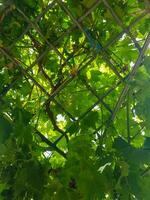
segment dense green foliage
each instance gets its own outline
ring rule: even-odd
[[[149,170],[150,166],[150,50],[149,46],[150,38],[150,6],[148,0],[99,0],[58,0],[54,1],[44,0],[0,0],[0,7],[0,200],[106,200],[129,200],[133,199],[142,200],[149,200],[150,176]]]

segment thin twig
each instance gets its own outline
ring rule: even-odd
[[[54,117],[54,115],[50,108],[51,104],[50,106],[51,102],[49,99],[48,99],[45,105],[46,113],[47,113],[49,118],[51,121],[54,128],[54,130],[58,131],[60,133],[65,137],[67,142],[69,141],[67,134],[61,129],[59,128],[56,121]]]

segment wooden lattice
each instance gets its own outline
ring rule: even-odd
[[[29,111],[32,104],[36,104],[34,110],[30,109],[33,116],[33,122],[36,134],[40,136],[41,140],[47,144],[64,157],[66,157],[66,153],[59,148],[59,144],[63,138],[68,142],[71,137],[79,133],[84,129],[86,133],[86,125],[93,117],[97,120],[92,128],[90,128],[95,135],[95,140],[105,138],[110,127],[115,126],[114,121],[120,108],[127,104],[127,99],[130,91],[131,83],[134,78],[138,68],[142,64],[144,56],[150,42],[150,35],[147,31],[139,40],[135,34],[136,26],[140,25],[143,21],[149,19],[149,5],[142,10],[130,16],[126,16],[125,12],[120,18],[118,11],[113,3],[107,0],[96,0],[92,5],[82,10],[85,11],[77,16],[76,12],[65,1],[58,0],[54,1],[50,1],[45,8],[37,8],[38,12],[32,15],[32,9],[21,9],[20,3],[16,4],[6,4],[2,9],[2,14],[0,19],[1,27],[1,41],[0,45],[1,57],[1,73],[7,73],[8,80],[2,81],[0,94],[1,104],[8,100],[8,107],[17,103],[19,98],[24,108]],[[41,130],[40,123],[46,123],[41,121],[41,113],[46,113],[50,133]],[[127,50],[123,56],[118,55],[119,48],[124,49],[129,48],[129,53],[132,57],[127,60],[126,56]],[[20,91],[20,97],[16,96],[16,91]],[[28,88],[27,92],[23,91],[24,86]],[[63,126],[58,122],[62,120],[65,125]],[[104,30],[99,30],[100,25]],[[128,139],[130,140],[131,136],[127,135]],[[121,42],[123,47],[118,46]],[[51,130],[54,136],[51,137]],[[113,103],[109,101],[113,98]],[[100,116],[103,111],[104,115]]]

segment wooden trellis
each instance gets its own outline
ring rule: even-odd
[[[105,135],[115,118],[128,93],[130,87],[129,83],[134,77],[138,68],[141,64],[145,53],[150,42],[150,33],[147,34],[142,45],[137,39],[132,32],[132,28],[136,26],[141,20],[149,14],[149,9],[143,10],[140,15],[134,17],[132,21],[127,25],[120,19],[108,0],[98,0],[78,18],[77,18],[64,1],[58,0],[54,0],[47,5],[38,15],[31,19],[26,13],[26,12],[15,5],[9,5],[9,7],[4,8],[2,16],[0,20],[1,24],[13,12],[24,21],[24,26],[20,35],[16,38],[10,38],[9,43],[0,45],[1,57],[7,65],[2,67],[12,68],[17,72],[12,73],[8,84],[3,85],[0,94],[1,103],[5,102],[5,97],[16,85],[16,84],[24,79],[29,81],[33,88],[35,85],[45,97],[42,108],[46,113],[50,120],[54,130],[59,134],[57,138],[53,143],[51,140],[50,135],[48,140],[45,136],[46,133],[42,133],[36,129],[35,132],[40,136],[41,140],[53,148],[53,149],[64,157],[66,157],[66,155],[57,145],[63,137],[68,143],[69,128],[75,125],[75,126],[80,128],[80,122],[91,113],[96,106],[102,105],[105,110],[109,113],[107,118],[102,122],[100,119],[93,133],[100,137]],[[90,46],[91,39],[89,34],[92,32],[94,36],[94,27],[85,27],[84,22],[97,9],[102,6],[109,12],[120,31],[114,36],[109,38],[106,42],[99,41],[99,36],[95,39],[92,38],[93,46]],[[114,76],[114,84],[110,86],[101,94],[91,84],[91,79],[86,79],[86,69],[92,67],[92,63],[99,57],[110,69]],[[116,55],[114,57],[112,51],[110,54],[110,48],[118,42],[125,35],[129,37],[138,55],[137,59],[132,68],[130,68],[128,72],[122,73],[124,67],[122,61],[118,62]],[[57,39],[49,38],[45,36],[41,27],[40,22],[44,20],[44,15],[51,17],[51,12],[55,9],[60,9],[68,18],[67,28],[62,31]],[[65,106],[64,101],[68,104],[73,95],[77,93],[76,87],[74,91],[66,92],[65,89],[69,87],[75,87],[76,83],[81,87],[80,96],[85,95],[90,100],[88,106],[85,105],[85,109],[81,112],[79,109],[80,107],[79,102],[75,102],[74,105],[76,112],[80,114],[77,116],[69,110],[69,106]],[[57,80],[53,81],[51,75],[48,71],[44,59],[48,62],[52,58],[48,56],[45,58],[51,51],[53,56],[57,58],[57,65],[59,61],[59,69],[57,73]],[[80,47],[80,43],[74,44],[75,51],[68,50],[69,46],[69,36],[76,31],[80,32],[83,42]],[[110,107],[106,100],[118,87],[122,88],[120,94],[116,100],[114,107]],[[57,122],[56,117],[60,113],[66,116],[69,122],[70,126],[65,129],[60,127]],[[15,49],[22,54],[21,49],[25,49],[27,54],[32,54],[35,59],[31,62],[30,58],[26,58],[27,62],[26,64],[24,60],[25,55],[21,55],[13,53],[14,49]],[[61,41],[65,41],[62,50],[58,45]],[[5,36],[2,26],[1,31],[1,37]],[[58,112],[53,105],[57,105],[60,109]],[[45,78],[41,82],[39,73]],[[23,44],[26,39],[29,44]],[[63,94],[66,98],[63,102]],[[97,33],[102,31],[98,30]],[[101,129],[101,135],[99,132]]]

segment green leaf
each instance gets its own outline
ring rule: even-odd
[[[12,132],[12,126],[8,120],[2,115],[0,115],[0,143],[5,143],[6,141],[9,137]]]
[[[24,109],[16,107],[13,112],[14,116],[16,121],[19,121],[25,124],[26,126],[28,124],[32,117],[33,116],[32,113],[31,113],[28,111]]]
[[[98,112],[94,111],[91,111],[91,112],[87,114],[87,116],[83,119],[82,124],[83,127],[89,127],[96,128],[96,122],[97,122],[99,117]]]
[[[135,165],[136,164],[141,165],[139,164],[149,163],[150,159],[150,151],[147,151],[142,148],[135,148],[130,145],[124,140],[121,138],[117,138],[114,143],[114,146],[113,147],[119,152],[117,153],[123,156],[125,160],[131,164]]]
[[[145,67],[147,72],[148,72],[149,75],[150,73],[150,56],[146,56],[144,59],[144,62],[143,63]]]
[[[143,149],[145,149],[150,150],[150,137],[145,137],[144,144],[143,145]]]
[[[123,151],[125,150],[123,149],[129,149],[130,147],[130,146],[125,140],[120,137],[116,138],[114,142],[113,147],[120,151],[124,150]]]
[[[94,81],[99,81],[101,77],[101,72],[98,70],[92,70],[90,71],[91,75],[91,79]]]

